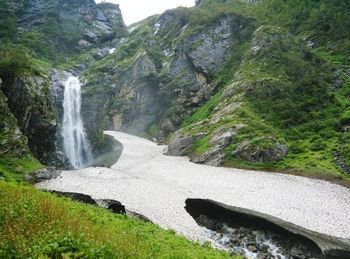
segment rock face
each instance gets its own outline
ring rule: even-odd
[[[204,164],[214,166],[221,166],[225,160],[226,156],[225,155],[225,149],[231,142],[236,134],[236,132],[231,129],[225,128],[226,127],[222,128],[219,128],[219,129],[215,131],[213,135],[209,141],[209,143],[211,146],[207,152],[198,156],[194,157],[191,161],[195,163]]]
[[[193,142],[193,140],[191,136],[183,136],[185,137],[178,136],[180,137],[176,137],[170,144],[166,153],[166,155],[175,156],[183,156],[187,154],[187,152],[191,150]]]
[[[1,109],[0,118],[0,156],[9,155],[20,157],[29,152],[27,145],[27,137],[23,136],[20,130],[17,125],[17,120],[11,112],[8,106],[6,97],[0,89],[0,111]],[[0,78],[0,88],[2,83],[2,81]]]
[[[20,11],[17,18],[20,29],[25,32],[30,31],[35,31],[42,28],[59,25],[62,26],[62,35],[54,36],[59,39],[61,46],[49,36],[48,40],[52,42],[57,50],[69,51],[69,47],[77,48],[91,45],[97,42],[103,41],[117,37],[125,33],[125,25],[122,19],[121,13],[118,5],[107,3],[103,3],[98,5],[92,0],[69,1],[65,0],[51,0],[47,1],[39,0],[29,0],[27,3],[17,7]],[[83,40],[87,43],[84,45],[77,43]],[[60,28],[55,27],[56,31]]]
[[[272,139],[268,141],[267,145],[257,145],[247,140],[242,142],[238,146],[233,152],[233,156],[252,162],[270,162],[282,160],[288,153],[288,149],[287,146],[281,144],[275,140]]]
[[[25,180],[33,184],[39,183],[45,181],[55,178],[59,177],[61,173],[61,171],[57,170],[54,168],[44,168],[29,174],[25,175]]]
[[[6,96],[9,109],[16,118],[18,127],[28,139],[28,145],[32,153],[43,162],[47,161],[48,157],[55,147],[54,142],[57,123],[56,111],[53,105],[49,90],[49,79],[44,75],[34,75],[26,73],[15,77],[6,78],[2,86],[2,91]]]
[[[56,194],[59,196],[61,196],[69,198],[72,200],[80,202],[87,204],[93,205],[97,205],[97,203],[91,196],[79,193],[66,192],[52,191],[51,192]]]
[[[227,56],[227,52],[235,48],[236,41],[240,36],[241,31],[248,30],[251,26],[248,20],[238,16],[230,15],[220,17],[216,20],[205,30],[190,34],[180,42],[176,42],[176,37],[185,32],[189,25],[187,20],[178,16],[177,11],[167,11],[158,18],[135,27],[128,39],[114,53],[103,59],[99,66],[93,67],[84,73],[85,86],[83,96],[83,109],[87,130],[94,146],[100,146],[100,141],[98,137],[102,130],[107,128],[124,131],[135,134],[146,134],[160,141],[169,133],[179,128],[184,118],[188,116],[194,109],[210,98],[217,86],[211,78],[219,72]],[[173,38],[173,43],[169,43],[169,37]]]

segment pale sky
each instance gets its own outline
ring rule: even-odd
[[[179,6],[184,6],[189,7],[194,5],[195,0],[94,0],[98,3],[103,2],[109,2],[119,4],[123,15],[124,21],[127,25],[137,22],[152,15],[156,14],[160,14],[166,10],[175,8]]]

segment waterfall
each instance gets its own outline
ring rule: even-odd
[[[64,111],[62,129],[61,135],[62,133],[64,148],[64,152],[74,169],[78,169],[90,164],[92,160],[92,156],[89,142],[88,142],[82,120],[80,112],[81,108],[81,84],[78,78],[73,76],[69,76],[65,83],[64,96],[63,107]]]

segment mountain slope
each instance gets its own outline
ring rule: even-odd
[[[210,164],[279,170],[329,178],[348,178],[342,172],[348,170],[349,162],[347,137],[349,80],[348,50],[349,34],[347,29],[349,5],[345,0],[336,5],[331,1],[286,1],[282,4],[275,0],[252,1],[228,0],[224,1],[198,1],[195,8],[178,8],[147,19],[129,27],[130,34],[126,42],[113,53],[89,68],[84,74],[86,85],[85,108],[89,134],[95,144],[99,143],[98,135],[104,127],[154,137],[159,141],[169,139],[171,133],[181,129],[172,137],[171,146],[185,145],[184,150],[168,153],[178,155],[189,154],[195,162]],[[96,120],[100,122],[97,127],[93,124]]]

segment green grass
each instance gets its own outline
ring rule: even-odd
[[[19,159],[17,158],[6,156],[1,156],[0,159],[0,176],[5,178],[8,181],[15,181],[19,182],[23,180],[24,174],[32,172],[40,169],[43,167],[38,160],[34,158],[30,155],[27,155]]]
[[[221,127],[231,128],[238,133],[225,150],[226,157],[225,166],[261,170],[279,171],[341,182],[347,185],[350,184],[350,176],[346,175],[335,163],[333,153],[339,149],[340,129],[350,123],[349,109],[350,80],[346,72],[346,58],[341,54],[320,49],[316,49],[311,53],[304,49],[285,32],[281,29],[268,26],[262,30],[263,34],[255,36],[261,38],[267,37],[272,30],[273,34],[284,35],[277,40],[275,38],[273,44],[264,52],[257,56],[252,56],[248,49],[234,75],[232,83],[226,84],[219,93],[214,96],[183,122],[181,131],[186,135],[196,136],[200,133],[201,138],[195,138],[191,156],[201,154],[210,149],[209,139],[216,130]],[[267,144],[263,141],[271,137],[277,139],[281,143],[286,144],[289,150],[288,155],[281,161],[261,163],[257,163],[246,161],[233,157],[232,153],[240,142],[247,140],[255,142],[259,147],[264,148]],[[335,69],[339,70],[344,85],[337,89],[331,89],[332,73]],[[341,152],[348,162],[349,144],[346,133]],[[232,110],[229,114],[222,112],[228,107],[237,103],[237,108]],[[220,118],[217,122],[211,123],[213,116]],[[237,131],[236,126],[240,124],[245,126]],[[234,93],[231,97],[230,92]]]
[[[0,182],[0,258],[7,258],[231,258],[228,254],[213,249],[206,245],[199,245],[175,234],[173,230],[164,230],[155,225],[121,215],[115,215],[102,208],[82,204],[36,190],[32,187],[28,187],[17,184]]]

